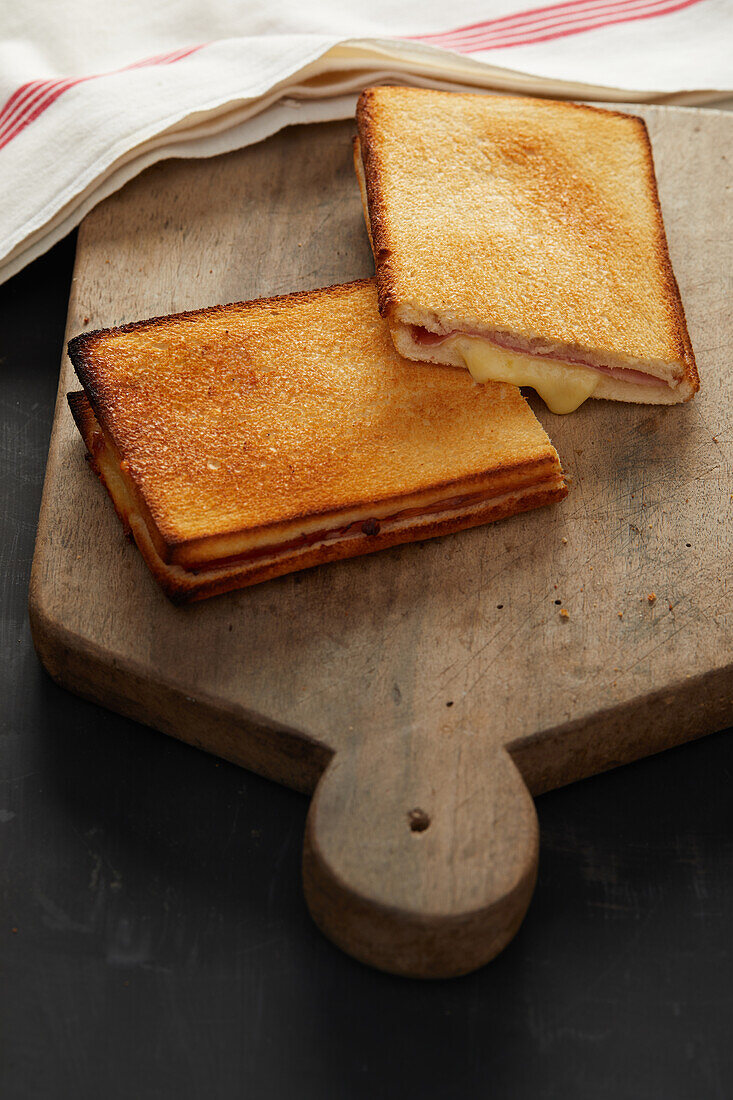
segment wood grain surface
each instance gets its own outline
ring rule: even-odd
[[[570,497],[561,505],[467,533],[314,570],[184,609],[172,607],[159,592],[134,548],[125,541],[108,499],[87,468],[63,395],[76,384],[64,358],[31,584],[30,609],[35,645],[50,674],[69,689],[303,791],[314,791],[304,850],[305,893],[316,921],[342,948],[383,969],[426,977],[462,973],[490,959],[513,935],[528,904],[537,866],[537,826],[529,791],[534,794],[719,728],[733,719],[730,520],[731,500],[731,400],[729,382],[731,240],[730,116],[644,106],[654,151],[670,247],[700,368],[702,392],[689,406],[657,409],[590,401],[574,415],[561,419],[534,405],[572,478]],[[259,146],[210,161],[171,162],[154,167],[92,213],[81,228],[67,334],[177,310],[318,286],[369,274],[371,264],[350,157],[349,124],[288,130]]]

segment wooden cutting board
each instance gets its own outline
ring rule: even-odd
[[[668,235],[702,378],[702,392],[689,406],[660,408],[591,401],[566,419],[534,404],[571,477],[571,493],[562,504],[465,533],[319,568],[186,608],[170,606],[149,576],[135,547],[127,543],[105,493],[88,468],[64,396],[78,385],[64,356],[31,584],[30,619],[39,656],[56,681],[90,699],[312,795],[304,846],[304,885],[309,908],[322,930],[348,952],[384,970],[426,977],[464,973],[492,958],[516,932],[531,897],[538,860],[538,830],[532,795],[733,723],[731,545],[731,325],[733,117],[717,112],[638,107],[651,132]],[[372,273],[372,265],[351,165],[350,123],[290,129],[255,147],[212,160],[168,162],[151,169],[96,209],[81,226],[67,334],[169,312],[330,284]]]

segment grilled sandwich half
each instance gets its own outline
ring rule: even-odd
[[[571,412],[589,397],[666,405],[689,400],[700,386],[678,287],[671,267],[647,131],[642,119],[610,111],[538,99],[378,87],[364,91],[358,101],[355,164],[375,259],[380,308],[398,351],[409,359],[467,367],[477,381],[497,380],[535,387],[553,412]]]
[[[68,398],[94,469],[107,488],[119,516],[165,593],[175,600],[198,599],[314,565],[467,528],[561,499],[567,493],[557,453],[516,386],[500,384],[476,387],[465,371],[426,368],[400,358],[378,313],[376,289],[371,280],[306,293],[211,308],[84,334],[70,341],[69,353],[84,390]]]

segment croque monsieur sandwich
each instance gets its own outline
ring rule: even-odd
[[[589,397],[666,405],[689,400],[700,386],[677,284],[671,267],[656,185],[651,149],[644,121],[636,117],[572,104],[536,99],[379,87],[364,91],[358,101],[355,164],[375,260],[380,309],[398,351],[409,359],[467,367],[477,381],[496,380],[534,387],[554,413],[571,412]]]
[[[311,292],[211,308],[80,335],[70,342],[69,354],[85,392],[69,394],[69,403],[97,474],[106,486],[118,514],[165,593],[175,600],[199,599],[296,570],[466,528],[562,499],[567,493],[557,453],[516,386],[497,384],[477,388],[465,371],[426,368],[399,358],[377,310],[376,290],[371,280]]]

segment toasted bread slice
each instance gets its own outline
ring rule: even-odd
[[[587,397],[665,404],[689,400],[700,386],[677,284],[671,267],[656,185],[651,149],[644,121],[634,116],[572,104],[536,99],[378,87],[365,90],[358,101],[355,164],[376,265],[380,312],[387,319],[397,351],[410,359],[468,367],[479,382],[490,378],[535,386],[553,411],[569,412]]]
[[[477,388],[464,371],[432,370],[402,360],[394,350],[386,324],[378,317],[375,284],[364,281],[318,291],[217,307],[81,335],[70,342],[69,353],[86,394],[70,394],[70,405],[93,464],[156,578],[172,599],[196,599],[324,562],[459,530],[560,499],[567,494],[557,453],[516,387],[498,384]]]

